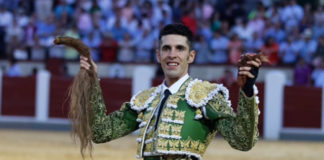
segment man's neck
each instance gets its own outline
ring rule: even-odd
[[[189,74],[187,73],[181,76],[182,77],[172,78],[165,78],[165,85],[168,87],[172,86],[172,85],[185,76]]]
[[[186,75],[183,75],[183,76],[175,78],[166,78],[165,81],[165,85],[168,87],[172,86],[172,85],[182,78],[182,77]]]

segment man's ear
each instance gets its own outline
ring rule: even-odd
[[[156,49],[156,53],[157,61],[159,64],[161,62],[161,58],[160,51],[159,49]]]
[[[188,63],[193,63],[195,59],[196,53],[196,51],[194,50],[192,50],[189,52]]]

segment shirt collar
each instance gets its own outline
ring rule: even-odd
[[[165,90],[167,89],[172,93],[170,94],[175,94],[177,91],[178,93],[178,91],[182,85],[189,77],[189,75],[187,74],[181,78],[169,87],[168,88],[165,84],[165,80],[162,84],[162,92],[163,94]]]

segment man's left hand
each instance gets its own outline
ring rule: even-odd
[[[262,63],[260,59],[258,57],[254,57],[258,55],[245,55],[240,58],[239,63],[238,79],[238,83],[243,90],[245,94],[249,97],[251,97],[253,94],[253,86],[255,83],[256,79],[258,75],[259,67],[260,67]]]

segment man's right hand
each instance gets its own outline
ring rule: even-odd
[[[80,68],[83,69],[81,68],[88,70],[90,70],[90,68],[92,65],[95,72],[95,73],[99,73],[97,71],[97,66],[91,58],[89,63],[89,61],[87,57],[81,56],[80,57]]]

